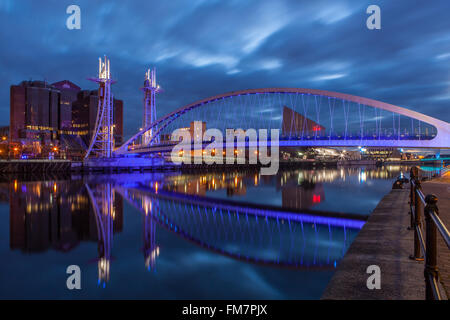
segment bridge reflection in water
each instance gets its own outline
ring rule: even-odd
[[[336,267],[337,262],[347,250],[349,242],[362,226],[364,221],[341,218],[317,216],[309,214],[303,214],[247,208],[243,206],[220,205],[213,202],[208,205],[206,201],[200,204],[188,198],[183,200],[179,197],[170,196],[168,192],[163,196],[149,190],[134,188],[124,189],[120,187],[116,190],[139,210],[165,228],[194,243],[214,252],[233,258],[250,262],[298,268],[315,269],[328,269]]]
[[[310,172],[305,170],[281,173],[278,177],[265,181],[255,174],[208,174],[200,176],[181,176],[162,174],[143,174],[81,177],[70,180],[49,179],[42,181],[5,180],[0,186],[1,196],[10,203],[10,247],[28,253],[45,251],[49,249],[65,252],[70,251],[84,241],[97,242],[97,250],[94,261],[97,265],[99,286],[104,287],[114,273],[114,247],[113,236],[123,230],[123,201],[128,202],[142,214],[141,234],[142,238],[141,247],[145,269],[156,271],[160,254],[160,244],[156,233],[165,230],[208,251],[247,263],[306,270],[333,270],[364,223],[365,216],[324,212],[308,209],[314,196],[323,192],[322,183],[342,178],[340,174],[356,176],[362,172],[320,171]],[[255,203],[238,202],[245,187],[262,186],[267,183],[280,192],[279,196],[283,198],[285,193],[299,195],[294,203],[282,201],[283,207],[259,206]],[[387,179],[396,176],[401,168],[390,171],[380,170],[366,172],[368,177]],[[217,199],[208,197],[220,187],[229,199]],[[304,189],[301,193],[292,192],[299,188]],[[197,193],[197,181],[200,187]]]
[[[156,224],[161,227],[201,247],[221,255],[251,263],[311,270],[329,270],[334,268],[345,253],[352,240],[364,223],[364,218],[360,216],[308,211],[308,213],[295,212],[281,209],[268,209],[246,204],[223,201],[163,190],[157,181],[143,181],[120,183],[116,180],[115,182],[90,182],[86,187],[98,221],[100,257],[99,270],[99,280],[103,283],[108,281],[112,239],[107,217],[114,213],[106,203],[111,203],[115,200],[106,201],[105,194],[114,197],[117,193],[143,214],[143,246],[145,265],[148,270],[155,270],[159,249],[156,239]],[[98,191],[92,193],[91,188]]]

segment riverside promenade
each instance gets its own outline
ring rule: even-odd
[[[358,300],[364,299],[381,300],[421,300],[425,298],[424,262],[413,261],[408,257],[413,253],[414,231],[406,229],[410,224],[409,205],[409,184],[405,184],[403,189],[394,189],[381,200],[339,264],[335,273],[323,294],[321,299]],[[440,210],[440,216],[446,225],[450,226],[450,176],[424,183],[423,190],[425,194],[434,193],[438,196],[438,206]],[[438,265],[446,292],[450,289],[450,263],[449,250],[438,233],[439,248]],[[381,275],[381,289],[368,289],[366,284],[368,278],[371,274],[366,273],[367,267],[371,265],[376,265],[380,267]],[[444,297],[449,297],[445,292],[441,292]]]

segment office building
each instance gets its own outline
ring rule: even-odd
[[[83,90],[78,93],[77,100],[73,103],[72,110],[72,127],[75,133],[82,138],[86,145],[89,145],[91,138],[94,133],[97,115],[98,105],[98,90]],[[115,145],[117,146],[123,142],[123,100],[113,99],[113,113],[114,133]]]
[[[8,143],[14,147],[14,152],[8,155],[14,158],[45,158],[50,157],[79,159],[83,157],[95,128],[98,104],[98,91],[83,90],[75,84],[67,80],[63,80],[50,85],[44,81],[24,81],[17,85],[12,85],[10,89],[10,126]],[[114,99],[114,136],[116,145],[123,143],[123,100]]]

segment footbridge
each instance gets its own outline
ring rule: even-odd
[[[202,122],[204,131],[210,128],[220,129],[225,135],[226,129],[256,129],[279,130],[279,145],[289,147],[303,146],[348,147],[362,146],[367,147],[450,148],[450,123],[401,107],[375,100],[342,93],[314,89],[294,88],[264,88],[236,91],[213,96],[184,106],[162,117],[143,128],[122,145],[114,150],[114,155],[118,156],[130,154],[144,154],[156,152],[169,152],[175,144],[169,138],[174,130],[183,128],[193,134],[191,126],[194,121]]]

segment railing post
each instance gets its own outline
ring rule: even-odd
[[[412,207],[415,205],[415,193],[414,184],[413,182],[417,176],[418,172],[418,168],[414,166],[415,167],[411,167],[410,172],[410,219],[410,227],[407,229],[412,230],[414,230],[414,216]]]
[[[422,204],[420,196],[418,194],[421,190],[421,186],[418,179],[414,179],[413,187],[414,197],[414,227],[413,225],[414,231],[414,253],[411,258],[417,261],[423,261],[423,257],[421,251],[421,247],[419,235],[417,231],[417,228],[421,230],[421,226]]]
[[[415,186],[412,179],[411,178],[410,187],[410,225],[409,229],[412,230],[414,230],[414,226],[415,216],[413,208],[415,205]]]
[[[431,300],[435,299],[435,291],[433,282],[438,283],[437,255],[437,232],[436,226],[433,221],[430,214],[432,212],[438,213],[437,203],[438,199],[435,195],[431,194],[426,196],[425,200],[426,204],[424,211],[426,226],[426,257],[424,274],[425,278],[426,288],[426,299]]]

